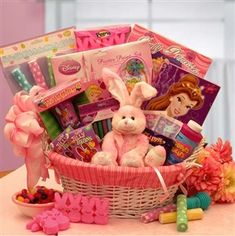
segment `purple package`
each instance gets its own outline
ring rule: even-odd
[[[114,117],[113,116],[113,111],[118,110],[119,108],[119,103],[116,99],[112,98],[108,98],[108,99],[101,100],[96,102],[87,104],[81,105],[78,106],[79,116],[82,124],[85,124],[83,125],[93,122],[103,120]]]
[[[68,141],[69,135],[69,133],[73,130],[72,127],[67,127],[59,136],[50,143],[50,145],[53,150],[54,151],[62,155],[72,158],[74,158],[73,152],[70,146],[71,145]]]
[[[63,129],[65,129],[69,126],[74,127],[72,128],[77,128],[79,124],[79,120],[77,116],[74,108],[72,103],[69,101],[65,101],[57,105],[56,106],[54,109],[54,113],[60,124]]]
[[[220,87],[204,79],[202,79],[185,71],[182,69],[170,63],[165,63],[159,73],[157,77],[152,80],[152,85],[157,89],[158,93],[156,97],[147,102],[143,105],[144,109],[149,110],[158,110],[165,114],[169,116],[177,119],[186,124],[189,120],[193,120],[199,124],[202,125],[217,95],[219,91]]]
[[[96,135],[91,124],[74,130],[70,127],[67,128],[54,140],[50,144],[54,151],[62,155],[82,161],[86,162],[90,162],[93,156],[97,151],[101,151],[100,145]]]
[[[92,125],[88,125],[75,130],[69,133],[68,141],[70,144],[71,150],[72,148],[73,155],[75,158],[85,162],[90,162],[93,156],[96,152],[101,151],[101,149],[98,140],[94,131]]]

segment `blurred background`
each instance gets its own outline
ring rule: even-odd
[[[137,23],[147,27],[167,37],[207,56],[213,58],[213,63],[206,77],[206,79],[220,85],[221,89],[209,114],[204,125],[204,133],[209,143],[215,142],[219,136],[224,139],[229,139],[235,148],[235,31],[235,0],[180,0],[77,0],[0,0],[0,46],[8,44],[62,28],[75,25],[79,29],[90,27],[123,23],[128,23],[132,24]],[[4,173],[14,169],[23,164],[23,159],[14,156],[10,145],[5,139],[2,133],[4,122],[4,118],[11,104],[12,95],[4,78],[0,70],[0,172]]]

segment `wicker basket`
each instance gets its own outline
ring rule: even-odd
[[[110,202],[110,215],[115,217],[124,218],[137,218],[143,213],[151,209],[165,205],[173,201],[173,198],[179,186],[185,179],[186,170],[191,166],[195,159],[199,150],[202,148],[202,143],[199,148],[194,153],[187,161],[176,165],[166,166],[161,166],[156,170],[152,168],[148,167],[139,168],[125,167],[120,166],[116,167],[96,166],[91,164],[72,159],[53,152],[47,152],[47,156],[57,176],[61,179],[64,190],[66,192],[80,193],[84,195],[99,196],[109,198]],[[167,196],[163,186],[167,187]]]

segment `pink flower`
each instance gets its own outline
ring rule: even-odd
[[[205,191],[211,196],[213,196],[215,192],[216,192],[221,181],[221,170],[220,163],[216,161],[210,156],[207,156],[201,161],[202,167],[194,169],[189,177],[187,178],[186,183],[187,187],[191,192],[194,191],[194,192]]]
[[[214,200],[217,202],[228,202],[230,203],[235,202],[235,162],[231,162],[229,163],[224,163],[222,166],[222,178],[219,186],[217,191],[214,196]]]
[[[229,141],[225,141],[224,144],[221,138],[218,138],[217,143],[210,146],[205,149],[210,152],[211,156],[217,161],[221,163],[221,164],[230,162],[231,160],[232,162],[232,149],[231,145]]]

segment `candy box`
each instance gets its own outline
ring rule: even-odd
[[[96,28],[92,28],[83,30],[77,30],[74,32],[75,34],[77,49],[77,51],[84,51],[92,49],[100,48],[109,46],[114,45],[125,43],[129,34],[131,30],[131,26],[129,25],[115,25],[111,26],[105,26]]]
[[[56,152],[61,154],[62,155],[72,158],[74,158],[74,156],[70,146],[72,144],[68,142],[69,133],[73,130],[73,128],[69,126],[55,139],[50,143],[50,147]]]
[[[151,82],[152,70],[152,60],[149,46],[147,41],[142,41],[134,42],[102,48],[103,49],[98,49],[64,55],[55,57],[52,58],[52,64],[55,77],[56,83],[59,84],[72,78],[77,78],[84,82],[87,82],[91,80],[102,80],[102,68],[107,67],[118,73],[120,77],[124,80],[128,88],[131,89],[136,82],[142,81]]]
[[[167,60],[179,67],[203,79],[209,67],[213,60],[209,58],[172,40],[165,37],[157,33],[136,24],[135,24],[132,30],[128,39],[128,42],[139,40],[147,39],[150,47],[153,60],[153,79],[157,76],[160,69],[163,63]]]
[[[88,162],[90,162],[92,157],[96,152],[101,150],[98,140],[91,125],[87,125],[89,126],[84,126],[75,130],[67,129],[55,140],[50,144],[53,149],[57,152],[66,156],[77,159],[81,161]]]

